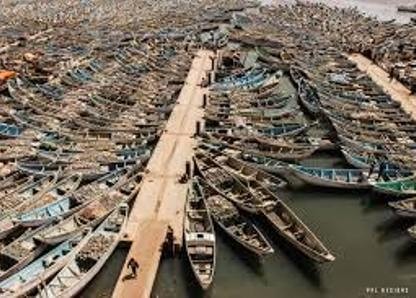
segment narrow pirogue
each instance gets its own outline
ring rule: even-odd
[[[108,189],[100,189],[100,182],[97,187],[91,192],[86,193],[91,196],[93,196],[88,199],[93,200],[87,206],[65,219],[36,235],[36,240],[42,243],[50,245],[57,244],[72,237],[80,231],[88,227],[95,227],[121,203],[127,203],[134,198],[140,189],[142,175],[136,171],[139,169],[134,169],[127,172],[126,174],[123,169],[124,175],[115,175],[114,178],[118,180],[113,186]]]
[[[41,228],[27,230],[24,234],[0,250],[0,282],[11,276],[37,258],[40,254],[44,252],[47,247],[48,246],[43,244],[39,245],[34,238],[37,235],[47,227],[39,227]]]
[[[121,239],[123,229],[126,223],[128,216],[128,206],[125,204],[121,204],[108,216],[98,228],[87,237],[86,241],[83,241],[82,245],[77,246],[76,251],[71,257],[67,264],[60,270],[52,280],[44,285],[43,289],[38,293],[37,297],[73,297],[79,293],[96,275],[99,272],[113,252]]]
[[[47,253],[38,258],[28,265],[16,273],[0,283],[1,292],[0,297],[19,297],[26,296],[41,285],[45,281],[50,279],[55,274],[65,266],[65,265],[74,252],[77,246],[83,243],[85,237],[84,233],[80,233],[73,238],[62,243]]]
[[[247,187],[253,195],[262,200],[274,201],[274,204],[265,205],[261,211],[261,213],[266,219],[273,229],[302,253],[313,260],[319,262],[327,262],[334,261],[335,257],[330,252],[317,237],[299,218],[277,195],[276,189],[272,192],[273,189],[267,181],[258,181],[242,176],[241,176]]]
[[[263,214],[270,224],[280,235],[305,255],[315,261],[320,263],[325,262],[331,262],[335,260],[335,258],[327,248],[322,243],[317,237],[296,215],[283,201],[278,200],[275,206],[267,208],[262,211]]]
[[[188,259],[195,277],[197,280],[201,288],[205,290],[209,288],[214,278],[216,262],[216,240],[214,228],[209,210],[207,208],[202,189],[200,184],[198,178],[193,178],[189,184],[185,209],[184,226],[184,240]]]
[[[265,206],[275,203],[267,197],[264,201],[259,198],[254,196],[246,186],[234,175],[223,168],[222,166],[200,151],[196,154],[194,159],[197,169],[208,185],[214,189],[223,196],[236,204],[241,209],[254,214],[259,212]]]
[[[395,202],[388,202],[388,204],[393,211],[398,215],[404,217],[416,218],[416,197],[415,197],[407,199]]]
[[[233,203],[210,187],[209,185],[202,181],[204,199],[215,222],[223,232],[242,247],[248,252],[257,256],[260,257],[273,253],[274,251],[269,242],[256,226],[239,211],[233,204]]]
[[[395,181],[380,182],[373,184],[373,190],[377,193],[397,198],[402,198],[416,196],[416,177],[412,176],[407,178],[395,180]]]

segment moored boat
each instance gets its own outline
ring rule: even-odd
[[[386,195],[397,198],[410,197],[416,196],[416,178],[413,176],[407,178],[384,182],[378,182],[373,185],[373,191],[380,194]]]
[[[52,280],[45,285],[42,290],[38,293],[37,297],[73,297],[79,293],[99,272],[113,252],[121,239],[123,230],[128,218],[128,205],[122,204],[111,213],[95,231],[88,235],[85,242],[79,246],[74,254],[62,270],[60,270]]]
[[[307,167],[292,165],[290,165],[289,168],[293,175],[305,183],[310,185],[322,187],[338,188],[343,189],[370,189],[371,185],[366,177],[368,177],[368,173],[365,171],[357,169],[333,169],[313,167]]]
[[[395,202],[388,202],[389,207],[398,215],[404,217],[415,218],[416,216],[416,197],[415,197]]]
[[[327,248],[322,243],[317,237],[296,215],[283,201],[278,200],[275,206],[263,210],[262,212],[264,216],[273,228],[285,239],[306,256],[319,263],[326,262],[330,262],[335,260],[335,258]]]
[[[104,218],[110,214],[120,203],[127,203],[136,196],[140,188],[142,175],[133,171],[125,173],[123,169],[124,175],[115,176],[114,178],[117,182],[110,188],[101,189],[99,184],[87,193],[91,201],[88,205],[67,218],[52,226],[38,234],[36,238],[39,242],[51,245],[56,244],[71,238],[75,234],[87,227],[94,227],[101,223]]]
[[[208,184],[204,183],[203,186],[204,197],[210,213],[216,223],[224,233],[249,252],[260,257],[270,254],[274,252],[273,248],[265,237],[255,225],[245,217],[242,214],[230,201],[210,187]]]
[[[0,283],[0,287],[1,291],[0,296],[4,298],[9,297],[18,297],[27,296],[28,293],[39,287],[42,283],[50,278],[65,265],[75,248],[81,243],[85,235],[82,232],[73,238],[62,243],[45,254],[35,260],[27,266],[22,269]]]
[[[184,226],[184,241],[189,262],[195,277],[201,288],[205,290],[209,288],[214,278],[216,262],[216,238],[211,216],[205,202],[202,189],[198,178],[193,178],[188,188],[186,205],[185,209]]]
[[[14,210],[21,211],[14,218],[14,223],[26,227],[39,226],[50,222],[55,218],[54,215],[60,213],[57,216],[65,215],[65,212],[75,205],[80,205],[64,199],[66,196],[76,190],[79,186],[82,179],[82,175],[74,174],[59,181],[48,190],[47,190],[33,202],[26,204],[26,206],[19,206]]]
[[[24,234],[0,250],[0,282],[11,276],[30,263],[40,255],[47,247],[47,245],[38,243],[34,237],[39,233],[45,229],[45,227],[39,227],[41,228],[27,230]]]
[[[258,213],[264,206],[274,203],[271,201],[263,201],[259,198],[254,196],[250,191],[236,176],[229,172],[216,162],[202,152],[198,152],[194,158],[195,164],[199,172],[209,186],[226,198],[235,203],[240,208],[250,213]]]

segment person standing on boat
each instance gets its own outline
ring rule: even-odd
[[[132,257],[131,259],[130,257],[129,263],[128,261],[127,267],[131,269],[132,273],[132,278],[135,278],[137,275],[137,269],[139,269],[139,265],[136,260]]]
[[[376,162],[373,160],[370,165],[370,166],[368,174],[368,178],[369,180],[371,176],[374,172],[376,166]]]
[[[378,176],[376,180],[378,181],[381,179],[379,178],[383,178],[385,177],[385,173],[387,166],[387,162],[383,159],[380,163],[379,167]]]

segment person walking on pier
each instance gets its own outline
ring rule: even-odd
[[[128,261],[127,267],[131,269],[132,273],[131,274],[132,278],[135,278],[137,275],[137,270],[139,267],[139,265],[136,260],[132,257],[131,259],[130,257],[129,263]]]

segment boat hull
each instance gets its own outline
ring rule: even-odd
[[[370,189],[372,186],[368,182],[364,183],[350,183],[339,181],[335,181],[327,179],[323,179],[312,175],[309,175],[295,169],[291,168],[291,173],[297,178],[303,182],[310,185],[328,188],[342,189],[346,189],[363,190]]]

